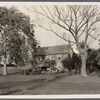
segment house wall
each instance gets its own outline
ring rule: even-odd
[[[58,68],[60,70],[64,69],[62,62],[64,59],[68,57],[68,56],[67,52],[66,54],[53,54],[49,55],[51,54],[43,56],[38,56],[38,60],[37,58],[38,62],[39,62],[43,60],[49,59],[50,60],[55,60],[56,62],[56,68]],[[70,49],[68,53],[72,56],[73,53],[71,49]]]
[[[62,60],[63,60],[68,57],[68,54],[58,54],[56,55],[47,55],[45,59],[54,60],[55,60],[57,64],[56,63],[56,68],[60,70],[65,69],[63,67]]]
[[[46,59],[58,61],[61,61],[68,57],[68,54],[58,54],[54,55],[46,55],[45,58]]]

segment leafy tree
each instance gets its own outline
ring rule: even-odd
[[[100,54],[99,50],[90,49],[89,48],[88,53],[86,64],[87,66],[87,70],[90,74],[91,72],[95,72],[99,71],[100,67],[99,69],[99,61],[100,57],[99,52]]]
[[[0,46],[1,50],[0,50],[4,67],[3,74],[3,75],[7,75],[7,61],[10,56],[11,61],[12,60],[16,60],[14,61],[18,64],[19,61],[23,61],[22,54],[22,45],[26,42],[25,38],[29,39],[31,39],[29,40],[33,42],[30,44],[28,42],[28,46],[29,44],[33,50],[32,52],[34,52],[34,48],[36,48],[37,42],[34,37],[34,28],[33,30],[34,25],[32,24],[31,23],[30,18],[24,14],[20,12],[17,8],[13,7],[9,8],[9,9],[5,7],[0,7],[0,38],[1,38],[0,42]]]
[[[67,58],[62,61],[63,64],[65,68],[69,69],[69,70],[71,73],[73,69],[74,71],[75,69],[76,73],[80,73],[81,64],[81,60],[79,56],[73,52],[72,58],[69,54]]]

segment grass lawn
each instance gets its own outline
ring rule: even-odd
[[[61,77],[67,74],[66,73],[62,74],[58,74],[50,75],[45,74],[37,75],[24,75],[26,76],[19,74],[11,74],[6,76],[0,75],[0,95],[9,95],[14,93],[15,95],[17,91],[17,93],[18,95],[20,91],[22,91],[26,90],[32,86],[33,88],[33,86],[37,87],[37,85],[41,83],[45,83],[51,81],[56,80],[56,78]]]
[[[69,75],[66,73],[61,73],[61,74],[45,75],[47,74],[35,75],[26,75],[26,76],[19,74],[13,74],[6,76],[4,76],[0,75],[0,94],[3,95],[39,95],[37,94],[42,95],[62,94],[60,95],[65,94],[67,94],[65,95],[70,94],[100,94],[100,79],[99,77],[95,75],[96,76],[90,76],[86,78],[82,77],[79,75],[72,75],[74,76]]]

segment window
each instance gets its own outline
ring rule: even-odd
[[[60,59],[60,57],[57,58]]]

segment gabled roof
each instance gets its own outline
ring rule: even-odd
[[[56,46],[42,47],[38,48],[37,51],[36,55],[50,55],[63,54],[69,53],[70,46],[68,45],[60,45]]]

